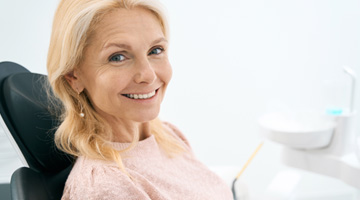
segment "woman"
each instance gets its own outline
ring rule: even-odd
[[[50,84],[56,95],[63,103],[65,110],[62,116],[62,122],[55,135],[55,142],[60,149],[76,157],[76,161],[66,183],[62,199],[178,199],[207,199],[232,199],[231,191],[223,181],[209,170],[195,158],[185,137],[171,124],[160,122],[157,118],[161,103],[172,74],[171,67],[167,57],[168,45],[168,28],[162,9],[156,1],[144,0],[62,0],[59,5],[55,15],[47,65]]]

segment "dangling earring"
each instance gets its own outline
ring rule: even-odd
[[[78,100],[80,107],[80,114],[79,114],[81,118],[84,118],[85,114],[83,113],[83,109],[82,105],[80,101],[80,92],[78,92]]]

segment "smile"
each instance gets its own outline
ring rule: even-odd
[[[156,92],[157,91],[155,91],[145,94],[124,94],[122,95],[131,99],[148,99],[154,96],[155,96]]]

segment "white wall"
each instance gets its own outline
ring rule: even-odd
[[[177,124],[187,134],[200,158],[208,164],[242,164],[259,142],[256,119],[263,113],[269,111],[295,109],[311,109],[324,112],[329,107],[348,107],[350,79],[341,70],[342,65],[352,66],[360,74],[360,2],[356,0],[350,1],[306,0],[300,1],[278,0],[237,1],[229,0],[217,1],[213,0],[203,1],[178,1],[166,0],[171,22],[172,38],[171,58],[174,70],[174,78],[163,107],[162,117]]]
[[[171,28],[171,49],[170,57],[174,71],[174,75],[165,100],[161,114],[161,118],[177,125],[188,137],[198,158],[209,165],[242,165],[260,141],[256,120],[262,114],[269,111],[303,109],[310,109],[320,111],[336,107],[347,108],[349,99],[349,78],[342,73],[341,66],[348,65],[360,74],[360,0],[304,0],[300,1],[278,0],[255,0],[249,1],[219,0],[162,0],[168,10]],[[58,1],[41,0],[34,1],[18,0],[10,1],[0,0],[0,61],[8,60],[17,62],[27,67],[33,72],[46,73],[45,66],[53,13]],[[278,146],[270,144],[264,146],[261,158],[254,167],[265,175],[267,169],[277,167],[279,152]]]
[[[20,0],[14,0],[10,1],[4,0],[0,0],[0,61],[13,61],[25,66],[34,72],[41,73],[46,73],[46,59],[50,36],[53,16],[57,5],[58,0],[36,0],[32,1]]]

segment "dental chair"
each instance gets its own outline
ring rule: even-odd
[[[15,63],[9,62],[2,62],[0,65],[0,123],[13,146],[18,153],[20,158],[25,166],[18,169],[12,174],[10,185],[11,195],[11,199],[16,200],[49,200],[61,198],[65,182],[70,172],[74,159],[70,156],[58,150],[54,143],[54,133],[59,122],[53,113],[58,113],[62,109],[53,107],[49,102],[46,90],[47,78],[43,75],[32,73],[23,67]]]

